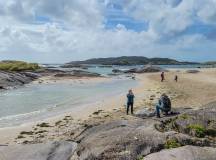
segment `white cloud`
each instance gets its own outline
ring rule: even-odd
[[[6,0],[8,1],[0,0],[0,59],[21,59],[34,61],[53,62],[66,62],[72,60],[82,59],[94,57],[103,57],[123,55],[134,55],[172,57],[182,57],[180,53],[195,52],[201,55],[205,48],[203,45],[208,46],[209,54],[213,54],[215,42],[207,39],[203,33],[184,35],[184,31],[198,21],[211,25],[215,25],[216,15],[216,0],[183,0],[90,0],[79,0],[75,1],[71,0]],[[106,14],[106,7],[114,3],[118,3],[126,14],[137,20],[148,22],[149,26],[147,30],[139,32],[129,29],[120,22],[112,29],[107,29],[104,23],[107,19]],[[169,41],[164,41],[167,39],[172,39]]]
[[[201,18],[203,22],[211,24],[216,24],[216,0],[209,0],[206,2],[202,1],[198,7],[199,7],[199,9],[197,13],[197,15]]]
[[[153,30],[158,34],[162,36],[167,35],[174,34],[180,32],[184,30],[193,23],[194,12],[193,9],[193,0],[186,0],[182,1],[178,0],[168,0],[164,1],[152,0],[134,0],[124,6],[127,13],[130,14],[137,19],[143,20],[147,20],[149,23],[149,27]]]

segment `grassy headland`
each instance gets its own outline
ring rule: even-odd
[[[29,63],[21,61],[1,61],[0,64],[0,70],[7,71],[34,71],[41,68],[40,67],[37,63]]]

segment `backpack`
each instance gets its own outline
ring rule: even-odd
[[[164,96],[163,98],[162,96],[162,101],[164,109],[169,110],[171,109],[171,102],[168,96]]]

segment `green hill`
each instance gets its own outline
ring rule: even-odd
[[[93,64],[110,65],[144,65],[148,64],[157,65],[174,65],[191,64],[197,64],[199,63],[189,62],[181,62],[173,59],[165,58],[150,58],[139,56],[121,56],[123,57],[119,57],[103,58],[96,58],[90,59],[83,61],[73,61],[66,64]]]

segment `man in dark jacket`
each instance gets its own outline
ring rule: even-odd
[[[130,106],[131,108],[131,114],[133,114],[133,110],[134,98],[135,97],[132,90],[129,90],[129,91],[127,95],[127,116],[128,114]]]
[[[164,112],[165,112],[166,116],[170,110],[171,112],[171,102],[169,98],[166,94],[162,94],[157,105],[156,106],[156,113],[158,118],[160,118],[160,110]]]

